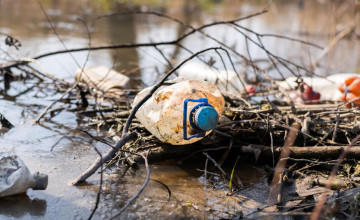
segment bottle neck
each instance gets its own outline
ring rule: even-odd
[[[209,131],[215,128],[215,127],[218,123],[218,114],[214,107],[209,105],[204,105],[195,110],[194,114],[191,119],[193,124],[197,130],[204,131],[204,132]]]
[[[47,188],[48,182],[48,176],[46,174],[38,173],[40,172],[36,172],[32,174],[31,173],[30,184],[30,188],[32,188],[34,190],[45,190]]]

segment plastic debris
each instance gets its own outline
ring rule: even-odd
[[[359,97],[360,97],[360,77],[356,76],[352,76],[354,77],[348,77],[339,87],[339,91],[340,91],[344,94],[341,96],[341,100],[344,101],[350,101]],[[360,101],[359,99],[354,101],[355,106],[360,106]],[[352,105],[346,105],[349,107]]]
[[[323,78],[321,77],[301,77],[300,80],[301,81],[312,87],[313,90],[319,92],[321,95],[320,100],[337,101],[341,100],[342,93],[337,88],[349,77],[360,76],[360,74],[352,73],[341,73],[332,75]],[[294,90],[298,87],[299,83],[299,78],[295,76],[292,76],[283,81],[277,81],[277,85],[282,88],[286,90]]]
[[[201,139],[205,136],[210,133],[213,128],[217,125],[218,120],[224,109],[225,102],[219,90],[212,84],[208,82],[196,80],[190,80],[181,82],[168,86],[162,86],[153,94],[151,98],[144,103],[136,113],[136,117],[145,127],[149,131],[159,139],[164,142],[176,145],[180,145],[193,143]],[[134,106],[145,96],[148,94],[152,87],[149,87],[139,92],[134,101]]]
[[[34,190],[46,190],[48,183],[48,176],[39,172],[31,173],[30,172],[27,167],[24,163],[18,156],[6,153],[0,152],[0,197],[3,197],[12,195],[26,192],[27,189],[31,188]]]
[[[104,92],[115,93],[123,93],[122,89],[130,88],[130,78],[112,69],[110,69],[104,66],[95,66],[91,67],[85,67],[87,68],[77,70],[75,78],[81,82],[85,83],[89,86],[98,88]]]
[[[178,78],[174,80],[180,81],[185,80],[199,80],[206,81],[210,83],[215,85],[222,93],[234,95],[239,95],[245,91],[246,89],[249,93],[253,92],[254,88],[248,86],[243,75],[238,74],[232,70],[217,70],[203,63],[197,62],[187,62],[184,66],[180,68]]]

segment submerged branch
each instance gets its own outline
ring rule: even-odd
[[[125,134],[116,144],[116,145],[103,155],[102,159],[98,159],[94,162],[92,166],[91,166],[78,177],[71,183],[76,186],[77,186],[86,181],[86,179],[96,172],[101,165],[107,162],[115,156],[117,151],[123,147],[127,142],[137,137],[137,133],[133,132],[129,134]]]

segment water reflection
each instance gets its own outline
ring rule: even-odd
[[[28,195],[24,194],[21,194],[17,195],[7,197],[1,198],[0,199],[0,212],[2,215],[11,217],[15,218],[19,218],[24,216],[29,215],[33,217],[39,217],[44,216],[45,213],[47,208],[47,204],[46,200],[40,199],[30,199]]]
[[[81,17],[91,29],[91,46],[133,43],[157,42],[174,40],[190,29],[170,20],[149,15],[126,15],[114,16],[98,19],[99,15],[109,14],[140,7],[129,3],[102,2],[90,1],[85,4],[68,0],[43,1],[44,6],[54,26],[68,48],[85,47],[89,45],[84,25],[76,18]],[[277,1],[270,5],[266,14],[239,22],[240,25],[262,34],[267,33],[299,38],[325,46],[340,31],[346,26],[353,15],[353,3],[334,1],[325,2],[321,1]],[[49,26],[36,1],[5,0],[0,2],[0,32],[11,34],[23,41],[23,46],[19,52],[9,49],[9,52],[17,54],[17,57],[38,55],[45,52],[64,49]],[[184,1],[177,0],[162,4],[154,3],[148,7],[153,7],[194,27],[215,21],[238,18],[262,10],[266,5],[261,1],[236,1],[232,0],[222,1]],[[167,69],[168,64],[156,48],[147,48],[112,50],[91,52],[90,59],[87,65],[105,65],[109,67],[115,67],[118,71],[131,70],[138,66],[141,68],[141,80],[146,85],[153,84]],[[324,60],[318,73],[326,75],[336,72],[355,71],[359,69],[359,43],[356,38],[350,37],[339,42]],[[271,52],[277,56],[287,59],[299,65],[310,68],[311,60],[316,59],[321,50],[306,45],[291,41],[272,37],[261,37],[263,45]],[[235,49],[240,53],[254,60],[269,59],[266,53],[254,43],[247,42],[243,35],[227,25],[222,25],[203,30],[208,34]],[[70,80],[79,66],[75,65],[68,55],[58,55],[41,61],[44,66],[48,70],[56,75]],[[213,46],[219,46],[217,43],[199,34],[195,34],[181,42],[184,47],[194,52]],[[159,47],[171,62],[176,63],[189,56],[189,52],[175,45]],[[87,53],[76,53],[76,58],[81,65],[85,62]],[[286,67],[279,65],[280,70],[286,76],[291,74]],[[215,65],[222,66],[217,54],[208,54],[206,59],[214,56],[218,61]],[[244,31],[253,40],[258,41],[257,36]],[[289,65],[295,73],[305,74],[293,66]],[[235,63],[244,61],[234,55]],[[269,71],[273,76],[279,77],[277,71]],[[60,69],[66,69],[68,76],[61,73]],[[140,76],[128,73],[136,79]]]
[[[133,15],[126,15],[124,16],[118,15],[111,16],[97,19],[95,24],[96,30],[93,35],[96,40],[99,36],[99,33],[106,34],[106,39],[101,43],[110,45],[117,44],[135,43],[136,36],[135,23],[135,19]],[[137,67],[138,59],[138,55],[135,49],[123,49],[121,50],[110,50],[109,52],[115,70],[122,72],[131,77],[135,76],[127,74],[129,70],[133,69]]]
[[[10,94],[15,91],[10,90],[10,87],[6,87],[6,85],[4,90],[2,90],[0,88],[0,95],[2,95],[3,99],[10,101],[16,101],[16,98],[21,96],[25,94],[26,94],[39,86],[39,84],[35,84],[31,86],[27,88],[26,88],[22,91],[18,92],[17,90],[16,94]]]

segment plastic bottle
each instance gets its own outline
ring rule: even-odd
[[[129,77],[118,72],[112,69],[108,69],[107,67],[103,66],[93,66],[91,67],[87,67],[83,69],[78,69],[75,76],[75,79],[88,85],[89,86],[95,87],[105,92],[115,93],[119,93],[119,94],[123,93],[123,89],[131,88],[130,81]]]
[[[0,197],[3,197],[16,194],[23,193],[29,188],[31,188],[34,190],[42,190],[46,189],[48,182],[48,177],[46,174],[42,174],[38,172],[31,174],[26,166],[22,160],[18,156],[6,153],[0,152]]]
[[[153,94],[151,98],[144,103],[136,113],[136,117],[145,127],[149,131],[161,141],[175,145],[180,145],[193,143],[201,139],[208,134],[217,124],[220,116],[224,109],[225,102],[219,90],[212,84],[204,81],[194,80],[188,80],[168,86],[162,86]],[[135,106],[142,98],[148,94],[152,87],[149,87],[139,92],[134,101]]]
[[[244,75],[241,74],[239,75],[231,69],[225,70],[217,70],[203,63],[197,62],[189,62],[180,68],[179,72],[178,79],[187,80],[201,80],[209,82],[215,85],[222,92],[228,94],[235,95],[239,95],[246,90],[249,90],[245,87],[250,86],[246,82]]]

